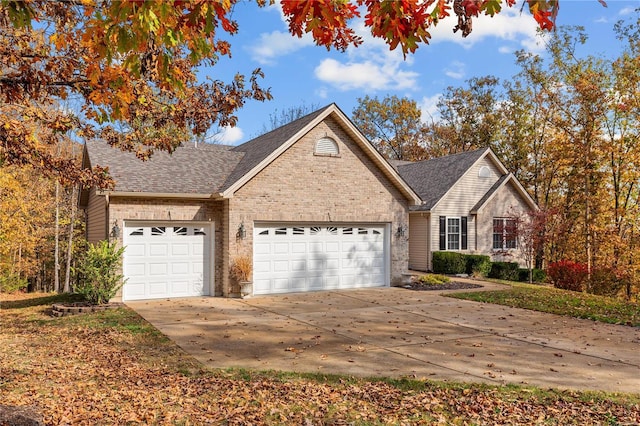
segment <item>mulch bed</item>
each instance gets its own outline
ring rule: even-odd
[[[431,291],[454,290],[469,289],[482,288],[482,285],[452,281],[448,283],[444,284],[426,284],[419,281],[416,281],[406,285],[403,287],[411,290],[424,291]]]

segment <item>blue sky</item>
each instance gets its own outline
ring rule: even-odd
[[[222,143],[239,144],[260,134],[269,121],[269,115],[302,105],[321,106],[334,102],[350,117],[358,99],[367,95],[382,98],[388,95],[405,96],[415,100],[423,111],[423,118],[433,114],[438,97],[447,87],[464,85],[464,81],[472,77],[490,75],[506,79],[517,73],[514,52],[521,49],[544,53],[536,34],[536,23],[527,11],[520,13],[521,0],[514,8],[504,10],[494,18],[483,16],[474,19],[472,34],[465,39],[451,31],[456,18],[443,20],[432,32],[431,44],[422,46],[413,54],[404,59],[400,50],[390,51],[386,45],[366,32],[361,20],[352,22],[357,31],[364,39],[363,45],[343,53],[316,46],[308,35],[300,39],[289,34],[278,5],[259,9],[254,1],[244,1],[236,6],[233,17],[239,24],[239,34],[229,38],[232,46],[232,59],[223,58],[213,67],[200,69],[201,75],[228,82],[237,71],[248,75],[254,68],[261,67],[265,75],[262,85],[271,89],[274,100],[263,103],[250,101],[238,112],[239,122],[235,129],[224,129],[215,139]],[[561,0],[557,25],[580,25],[586,28],[589,39],[582,53],[610,57],[618,52],[619,44],[614,35],[613,26],[619,19],[629,19],[640,6],[640,0],[608,0],[606,9],[596,0]]]

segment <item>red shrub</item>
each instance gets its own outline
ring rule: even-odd
[[[583,291],[588,278],[588,272],[587,265],[583,263],[575,262],[568,260],[564,260],[549,264],[547,271],[547,275],[551,283],[557,288],[575,291]]]

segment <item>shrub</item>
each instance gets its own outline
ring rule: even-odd
[[[546,281],[546,274],[544,270],[533,268],[532,271],[532,281],[535,283],[542,283]],[[519,268],[518,273],[519,278],[518,281],[523,282],[529,282],[529,269],[525,268]]]
[[[587,265],[585,264],[568,260],[563,260],[558,262],[550,263],[547,270],[547,274],[551,283],[557,288],[575,291],[583,291],[588,277]]]
[[[99,304],[108,303],[110,299],[114,297],[116,293],[124,283],[122,275],[118,273],[124,248],[116,249],[115,243],[112,244],[107,241],[102,241],[97,244],[90,244],[87,251],[74,270],[79,276],[78,282],[74,287],[75,292],[82,295],[89,302],[93,304]]]
[[[616,297],[620,291],[626,284],[625,279],[617,274],[615,270],[606,267],[593,270],[591,276],[589,293],[598,295],[612,297]]]
[[[466,272],[466,263],[463,254],[455,252],[438,251],[433,253],[433,272],[441,274],[461,274]]]
[[[450,280],[447,276],[435,274],[431,274],[427,275],[424,275],[420,276],[417,280],[424,284],[429,285],[438,285],[445,284],[450,282]]]
[[[505,280],[512,281],[518,281],[519,277],[519,266],[517,262],[492,262],[491,267],[488,277],[492,278]]]
[[[246,256],[237,256],[233,261],[230,270],[230,275],[238,281],[249,281],[251,276],[252,270],[252,261],[250,257]]]
[[[10,272],[0,276],[0,292],[11,293],[21,290],[27,287],[28,283],[27,279],[19,277],[19,274]]]
[[[485,255],[463,255],[466,263],[466,267],[465,271],[466,273],[475,277],[487,277],[491,269],[491,261],[489,256]]]

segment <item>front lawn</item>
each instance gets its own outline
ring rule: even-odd
[[[583,293],[556,289],[551,287],[509,282],[511,288],[497,291],[471,292],[452,294],[446,295],[451,297],[481,302],[492,303],[521,308],[593,320],[607,323],[618,324],[640,327],[640,304],[627,302],[611,298]]]
[[[7,300],[7,296],[0,293],[0,400],[2,405],[34,405],[43,413],[46,424],[124,424],[193,425],[206,424],[514,424],[636,424],[640,422],[640,395],[544,390],[533,388],[442,383],[423,380],[367,380],[350,377],[268,372],[207,370],[127,307],[104,312],[57,318],[49,316],[51,303],[63,300],[66,296],[24,295]]]

